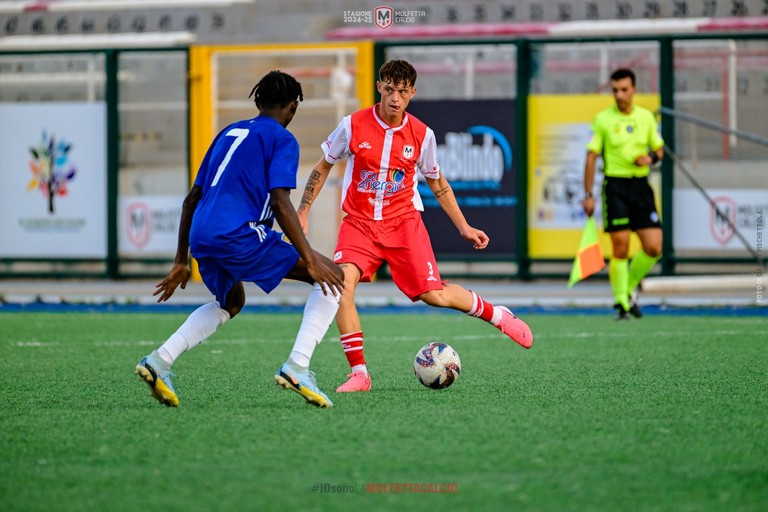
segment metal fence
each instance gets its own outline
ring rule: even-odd
[[[376,101],[374,82],[379,64],[393,57],[409,59],[420,73],[411,112],[436,130],[443,166],[470,221],[492,234],[492,245],[484,252],[466,250],[435,203],[426,200],[426,217],[440,261],[460,263],[456,273],[500,274],[525,278],[567,273],[584,219],[580,209],[581,179],[589,123],[600,105],[611,105],[608,76],[616,66],[632,66],[638,74],[638,103],[679,114],[660,116],[663,137],[680,162],[666,159],[655,181],[663,219],[665,240],[661,271],[665,274],[694,272],[714,263],[725,271],[754,261],[758,216],[768,201],[767,148],[733,135],[739,131],[765,138],[768,90],[768,34],[701,35],[439,41],[354,42],[282,45],[210,46],[1,53],[0,63],[0,275],[70,276],[90,275],[116,277],[162,274],[173,256],[181,201],[213,135],[229,122],[256,114],[247,96],[256,79],[269,69],[281,68],[297,75],[304,85],[305,99],[291,128],[303,147],[299,183],[320,156],[319,144],[344,115]],[[338,224],[338,180],[332,180],[313,210],[310,237],[325,252],[332,250]],[[42,171],[41,150],[53,141],[63,162],[57,172]],[[724,210],[713,210],[681,169],[681,164]],[[745,247],[725,220],[739,228],[754,250]],[[686,119],[686,115],[723,127],[718,131]]]

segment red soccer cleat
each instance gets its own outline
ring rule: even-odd
[[[349,374],[347,376],[349,380],[337,388],[335,392],[366,392],[371,390],[371,379],[369,374],[361,371],[357,371]]]
[[[501,306],[496,306],[502,313],[502,319],[496,327],[503,333],[526,349],[531,348],[533,343],[533,335],[528,325],[523,321],[515,316],[507,307]]]

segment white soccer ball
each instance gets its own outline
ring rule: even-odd
[[[431,342],[420,349],[414,359],[414,371],[417,378],[421,384],[432,389],[443,389],[449,387],[459,377],[461,370],[461,364],[460,359],[456,351],[450,346],[444,343],[438,342]]]

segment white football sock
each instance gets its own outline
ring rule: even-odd
[[[356,372],[362,372],[367,375],[368,375],[367,366],[364,364],[360,365],[356,365],[350,368],[353,373]]]
[[[229,313],[219,307],[219,303],[214,301],[206,304],[193,311],[187,319],[177,330],[158,350],[160,357],[169,364],[173,364],[180,354],[197,346],[214,333],[218,327],[230,319]]]
[[[493,316],[490,322],[493,326],[498,326],[503,316],[503,311],[497,306],[496,305],[493,309]]]
[[[330,294],[324,295],[319,284],[315,283],[305,305],[303,319],[294,344],[289,360],[304,369],[308,368],[315,348],[322,340],[334,319],[339,306],[339,297]]]

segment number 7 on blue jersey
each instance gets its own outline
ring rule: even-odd
[[[241,128],[233,128],[224,135],[226,136],[236,137],[229,149],[225,157],[219,166],[210,187],[215,187],[228,164],[234,152],[244,139],[248,136],[249,130]]]

